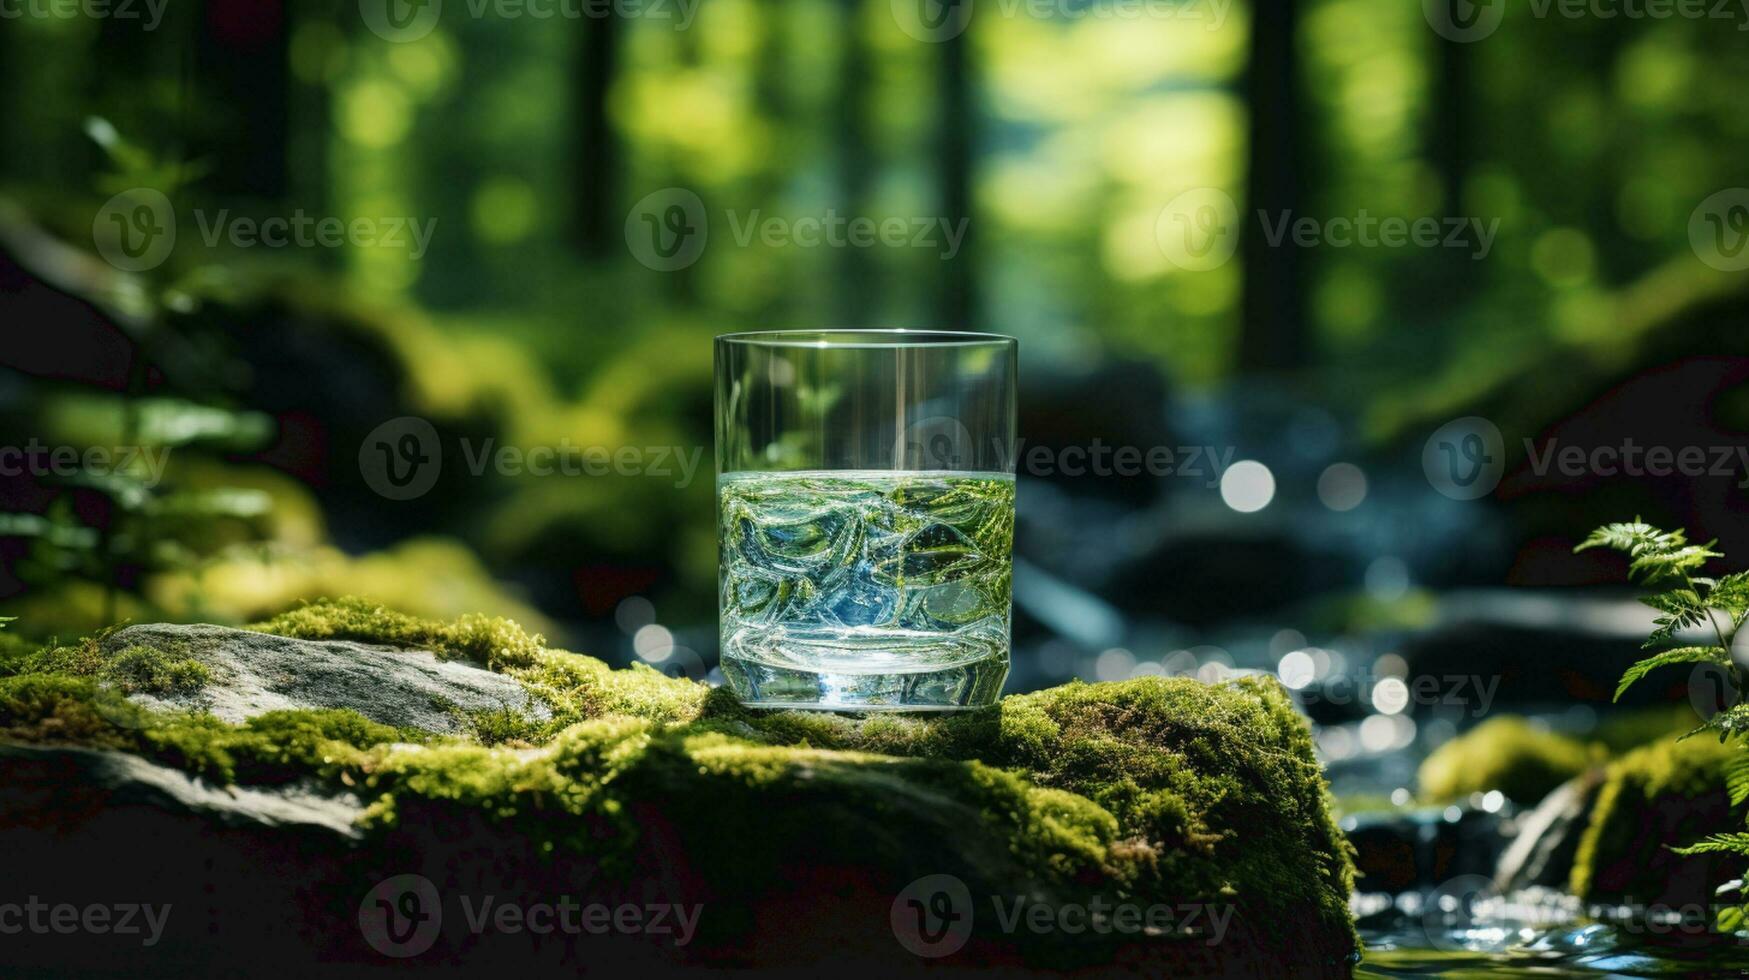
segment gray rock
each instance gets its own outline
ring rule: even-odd
[[[147,806],[166,812],[188,814],[228,828],[268,830],[300,829],[330,833],[353,841],[362,837],[354,823],[364,807],[350,794],[337,795],[297,784],[266,789],[215,785],[177,770],[128,754],[66,746],[42,747],[0,743],[0,772],[5,774],[7,806],[26,812],[49,812],[56,807],[76,812],[105,807]]]
[[[106,656],[136,645],[170,651],[205,663],[214,678],[201,692],[186,694],[135,692],[128,697],[140,705],[159,710],[202,709],[232,724],[275,709],[348,708],[381,723],[439,733],[463,732],[466,713],[510,710],[541,721],[551,717],[549,706],[530,695],[516,680],[463,661],[439,659],[434,653],[347,641],[311,641],[209,625],[152,624],[127,627],[102,639]]]
[[[1602,782],[1601,772],[1595,770],[1576,777],[1553,790],[1532,811],[1517,818],[1518,834],[1498,862],[1494,874],[1496,885],[1506,894],[1534,886],[1565,890],[1571,873],[1580,838],[1586,828]]]

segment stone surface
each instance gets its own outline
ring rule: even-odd
[[[132,976],[231,973],[265,962],[292,972],[373,973],[394,965],[444,975],[538,971],[688,974],[725,965],[815,976],[822,971],[895,975],[956,968],[1017,974],[1126,972],[1138,975],[1347,975],[1358,947],[1346,901],[1353,872],[1304,723],[1279,684],[1249,679],[1216,685],[1166,678],[1055,688],[950,717],[848,717],[748,711],[725,691],[548,648],[510,623],[467,617],[448,624],[411,620],[359,602],[307,607],[259,628],[306,640],[206,627],[134,627],[93,642],[0,660],[0,743],[23,747],[0,753],[0,845],[16,888],[74,902],[127,898],[175,905],[163,942],[145,956],[136,947],[45,934],[8,949],[19,967]],[[697,934],[537,932],[515,926],[532,909],[563,903],[694,909]],[[385,908],[403,908],[421,891],[442,914],[424,940],[384,939]],[[490,713],[528,699],[541,706],[497,723],[447,727],[458,703]],[[509,920],[479,918],[485,899],[516,908]],[[916,953],[940,928],[951,943]],[[445,660],[401,648],[415,643],[444,652]],[[1132,929],[1096,928],[1116,914]]]
[[[207,665],[214,679],[197,693],[135,691],[127,697],[144,707],[161,710],[199,709],[232,724],[274,710],[321,708],[351,709],[379,723],[441,733],[462,733],[469,712],[517,711],[540,721],[551,717],[550,709],[512,678],[457,660],[443,660],[431,652],[343,640],[311,641],[209,625],[154,624],[126,627],[100,640],[102,653],[111,656],[135,645],[172,651]]]
[[[1601,783],[1601,772],[1592,771],[1568,781],[1548,794],[1534,809],[1517,817],[1518,833],[1495,867],[1494,880],[1504,894],[1535,886],[1563,890],[1568,884],[1581,837],[1591,817]]]

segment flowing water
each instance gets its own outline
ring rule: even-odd
[[[933,471],[800,471],[726,474],[719,479],[721,663],[728,684],[747,702],[791,707],[924,709],[965,707],[994,700],[1008,669],[1015,484],[1010,474]]]

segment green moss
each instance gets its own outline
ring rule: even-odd
[[[1588,901],[1710,901],[1712,890],[1741,872],[1740,862],[1728,855],[1681,856],[1668,849],[1693,843],[1710,834],[1741,830],[1744,820],[1743,807],[1731,808],[1725,788],[1725,764],[1742,753],[1742,747],[1703,737],[1690,739],[1667,738],[1631,752],[1609,765],[1595,808],[1579,844],[1570,886],[1575,894]]]
[[[542,651],[525,666],[503,671],[520,680],[529,691],[546,701],[554,710],[553,732],[578,720],[621,714],[665,722],[682,722],[697,719],[703,709],[711,689],[683,678],[671,678],[641,663],[617,670],[597,659],[561,651]]]
[[[1352,852],[1336,828],[1307,727],[1278,683],[1253,679],[1212,686],[1186,679],[1148,678],[1113,684],[1076,684],[1006,699],[988,710],[934,716],[751,712],[727,692],[637,667],[617,671],[592,658],[545,648],[513,623],[466,617],[450,624],[421,621],[351,600],[314,604],[256,627],[285,635],[416,646],[479,661],[518,679],[554,709],[550,722],[505,712],[470,716],[470,737],[438,738],[401,732],[341,711],[274,712],[233,727],[206,716],[98,710],[105,693],[90,679],[34,676],[0,680],[0,735],[34,741],[67,741],[126,749],[223,781],[268,784],[309,777],[372,800],[363,822],[376,833],[433,820],[478,819],[547,850],[587,854],[611,871],[633,866],[655,827],[704,879],[755,891],[796,866],[852,869],[895,893],[915,878],[952,868],[977,895],[1011,895],[1024,888],[1039,898],[1232,903],[1245,934],[1283,962],[1343,963],[1358,947],[1346,901],[1353,882]],[[107,667],[70,656],[60,662],[100,675]]]
[[[542,636],[525,632],[519,625],[505,618],[468,614],[446,623],[416,618],[354,596],[310,604],[250,627],[257,631],[312,640],[342,639],[424,649],[449,658],[469,660],[494,669],[532,666],[545,645]]]
[[[104,748],[130,749],[135,746],[130,726],[141,724],[148,714],[112,692],[103,691],[92,679],[59,675],[34,674],[0,678],[0,740],[33,744],[73,744]]]
[[[1577,740],[1539,728],[1520,716],[1506,715],[1490,719],[1438,748],[1423,761],[1418,772],[1419,797],[1432,802],[1446,802],[1466,798],[1472,793],[1498,790],[1520,806],[1533,806],[1553,789],[1601,761],[1601,752]]]
[[[724,691],[713,695],[695,728],[710,728],[776,743],[939,759],[975,759],[1021,776],[1036,786],[1074,793],[1110,814],[1118,827],[1108,872],[1141,895],[1236,896],[1242,919],[1268,923],[1291,941],[1309,942],[1318,930],[1349,930],[1348,896],[1353,884],[1352,854],[1330,815],[1327,787],[1313,755],[1309,731],[1283,689],[1271,680],[1248,679],[1214,687],[1187,679],[1149,678],[1110,684],[1073,683],[1043,692],[1008,697],[990,711],[931,718],[749,712]]]
[[[136,645],[118,652],[98,669],[100,677],[115,684],[125,693],[143,692],[157,694],[195,694],[212,681],[211,671],[206,665],[192,658],[177,656],[167,651]]]

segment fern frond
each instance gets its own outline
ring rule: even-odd
[[[1732,706],[1715,714],[1703,724],[1680,737],[1679,741],[1707,731],[1717,732],[1721,743],[1733,735],[1749,734],[1749,703],[1740,703]]]
[[[1638,661],[1623,674],[1615,693],[1614,699],[1619,700],[1622,694],[1633,684],[1658,667],[1682,663],[1715,663],[1723,665],[1729,663],[1729,654],[1724,648],[1715,646],[1693,646],[1672,649]]]
[[[1629,566],[1630,577],[1638,575],[1643,582],[1654,582],[1665,578],[1678,577],[1685,573],[1701,568],[1709,559],[1723,557],[1721,553],[1711,550],[1716,540],[1703,545],[1689,545],[1668,549],[1648,549],[1638,553]]]
[[[1730,612],[1734,622],[1739,621],[1744,614],[1749,612],[1749,572],[1740,572],[1723,576],[1713,583],[1706,597],[1707,605]]]
[[[1667,550],[1685,545],[1685,538],[1682,531],[1665,532],[1641,521],[1637,516],[1634,522],[1608,524],[1595,530],[1582,542],[1574,548],[1575,553],[1597,547],[1605,547],[1635,555],[1644,550]]]
[[[1725,764],[1725,779],[1727,791],[1732,805],[1737,806],[1749,801],[1749,751],[1738,755]]]
[[[1706,608],[1695,589],[1681,588],[1639,597],[1640,602],[1667,614],[1655,619],[1655,628],[1646,641],[1642,644],[1642,648],[1656,647],[1671,639],[1677,631],[1700,624],[1707,615]]]
[[[1749,833],[1727,833],[1725,834],[1715,834],[1695,844],[1684,847],[1672,848],[1675,853],[1687,856],[1696,854],[1729,852],[1749,856]]]

